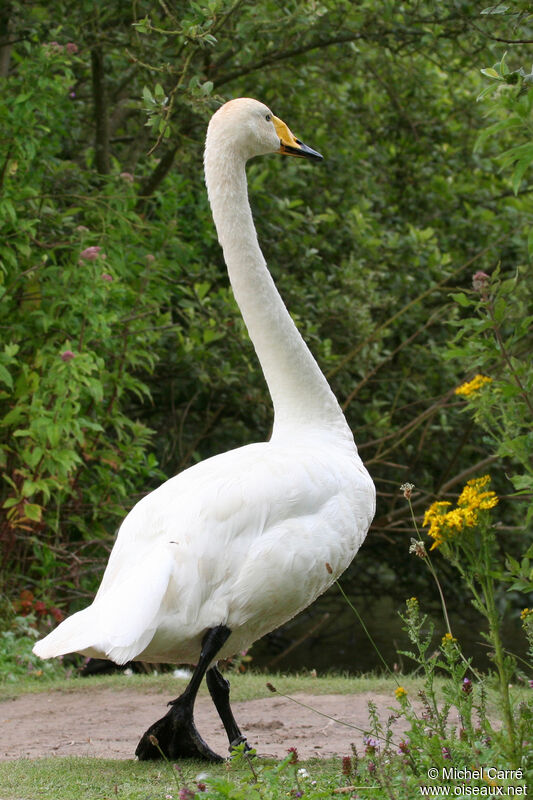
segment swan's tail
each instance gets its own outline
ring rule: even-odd
[[[124,664],[138,656],[149,644],[164,614],[163,602],[172,571],[172,564],[167,548],[163,547],[153,553],[140,564],[128,567],[127,575],[117,574],[107,581],[104,591],[100,591],[92,605],[64,620],[56,629],[34,645],[33,652],[44,659],[76,652],[94,657],[108,658],[118,664]]]
[[[84,653],[90,650],[98,651],[102,649],[99,645],[99,639],[98,632],[94,630],[94,606],[89,607],[70,616],[49,634],[34,645],[33,652],[42,659],[47,659],[75,652]]]
[[[59,656],[74,652],[93,657],[107,658],[118,664],[124,664],[132,660],[147,647],[153,637],[157,626],[152,624],[142,630],[136,629],[126,624],[123,630],[110,630],[109,623],[102,602],[92,605],[64,620],[60,625],[44,638],[35,644],[33,651],[39,657],[45,659]]]

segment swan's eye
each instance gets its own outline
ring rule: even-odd
[[[272,118],[271,114],[266,114],[265,118],[267,122],[269,122],[273,119]]]

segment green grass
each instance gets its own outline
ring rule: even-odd
[[[241,701],[259,698],[270,694],[265,683],[270,682],[282,693],[304,692],[312,694],[350,694],[368,691],[381,693],[393,691],[396,685],[390,677],[371,674],[360,676],[329,674],[314,677],[308,673],[291,675],[247,672],[243,674],[235,673],[225,673],[230,678],[232,699]],[[126,676],[121,673],[113,675],[94,676],[89,678],[74,676],[67,679],[65,677],[29,676],[0,686],[0,701],[13,698],[23,694],[57,690],[63,692],[89,692],[96,687],[107,687],[118,691],[134,687],[139,691],[166,694],[174,696],[188,682],[184,679],[177,679],[170,673],[151,675],[137,674]],[[408,688],[421,682],[409,677],[401,677],[402,684]],[[204,681],[200,693],[208,694]]]
[[[183,762],[179,774],[171,764],[70,757],[42,759],[33,761],[24,760],[0,763],[0,800],[113,800],[117,798],[124,800],[164,800],[168,794],[177,800],[180,788],[186,783],[193,787],[207,775],[211,777],[227,777],[245,785],[252,780],[252,774],[245,764],[228,762],[220,765],[207,765],[203,762],[190,760]],[[325,783],[335,780],[337,786],[341,770],[340,759],[319,760],[314,759],[298,764],[298,768],[305,767],[311,776]],[[289,792],[294,783],[291,770],[287,775],[286,785]],[[261,760],[261,766],[275,765],[273,761]]]
[[[231,684],[231,696],[233,701],[244,701],[271,696],[266,683],[272,683],[280,694],[306,693],[311,695],[372,693],[390,695],[393,702],[395,688],[401,684],[409,693],[410,697],[415,697],[417,692],[423,685],[423,679],[413,675],[385,675],[377,673],[370,673],[358,676],[330,673],[315,677],[308,673],[288,675],[279,673],[264,673],[249,671],[245,673],[225,673]],[[137,692],[176,696],[186,685],[188,680],[173,677],[172,673],[158,674],[136,674],[129,676],[119,673],[114,675],[106,675],[83,678],[76,675],[69,678],[55,676],[25,677],[13,683],[0,684],[0,701],[12,699],[23,694],[59,691],[63,693],[83,692],[90,693],[95,688],[110,688],[117,692],[134,688]],[[519,699],[529,699],[530,692],[529,688],[516,686],[513,695]],[[209,694],[204,681],[200,689],[200,696]],[[444,679],[436,678],[435,683],[437,688],[444,684]],[[492,697],[489,692],[489,704]]]
[[[165,764],[117,760],[69,757],[40,759],[35,761],[23,760],[0,763],[0,797],[4,800],[71,800],[79,798],[85,800],[100,800],[116,798],[127,798],[131,800],[158,800],[168,794],[177,797],[178,792],[171,768]],[[206,770],[201,762],[188,761],[184,768],[184,776],[190,780]]]

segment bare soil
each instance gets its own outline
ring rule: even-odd
[[[118,759],[132,759],[139,738],[148,726],[166,713],[166,699],[160,694],[128,689],[95,688],[90,691],[64,693],[57,691],[39,694],[28,694],[0,703],[0,760],[74,755]],[[232,703],[234,714],[249,742],[261,756],[284,757],[289,747],[296,747],[301,758],[337,756],[350,753],[351,742],[361,749],[364,732],[339,723],[277,695],[266,698]],[[318,711],[363,730],[368,729],[367,701],[372,700],[377,706],[383,721],[390,715],[391,696],[363,693],[356,695],[321,695],[295,694],[294,698],[311,706]],[[209,697],[199,697],[195,707],[195,721],[199,731],[211,747],[222,755],[227,754],[227,740],[219,719]],[[394,723],[397,736],[402,730],[402,719]]]

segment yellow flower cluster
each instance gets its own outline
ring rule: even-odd
[[[406,698],[408,693],[406,689],[402,686],[398,686],[398,687],[395,691],[396,698],[400,701]]]
[[[492,382],[492,378],[478,374],[472,379],[472,380],[463,384],[455,389],[455,394],[467,397],[478,392],[485,384]]]
[[[442,638],[442,645],[452,644],[458,640],[449,632],[447,632]]]
[[[474,528],[478,523],[480,511],[491,509],[498,503],[498,498],[494,492],[486,489],[490,481],[490,475],[468,481],[457,501],[456,509],[450,509],[452,504],[447,501],[438,501],[433,503],[425,513],[423,525],[429,527],[428,535],[434,539],[431,550],[437,548],[443,543],[452,539],[459,534],[466,528]]]
[[[533,609],[525,608],[521,611],[520,617],[522,621],[524,621],[529,618],[527,617],[533,616]]]

